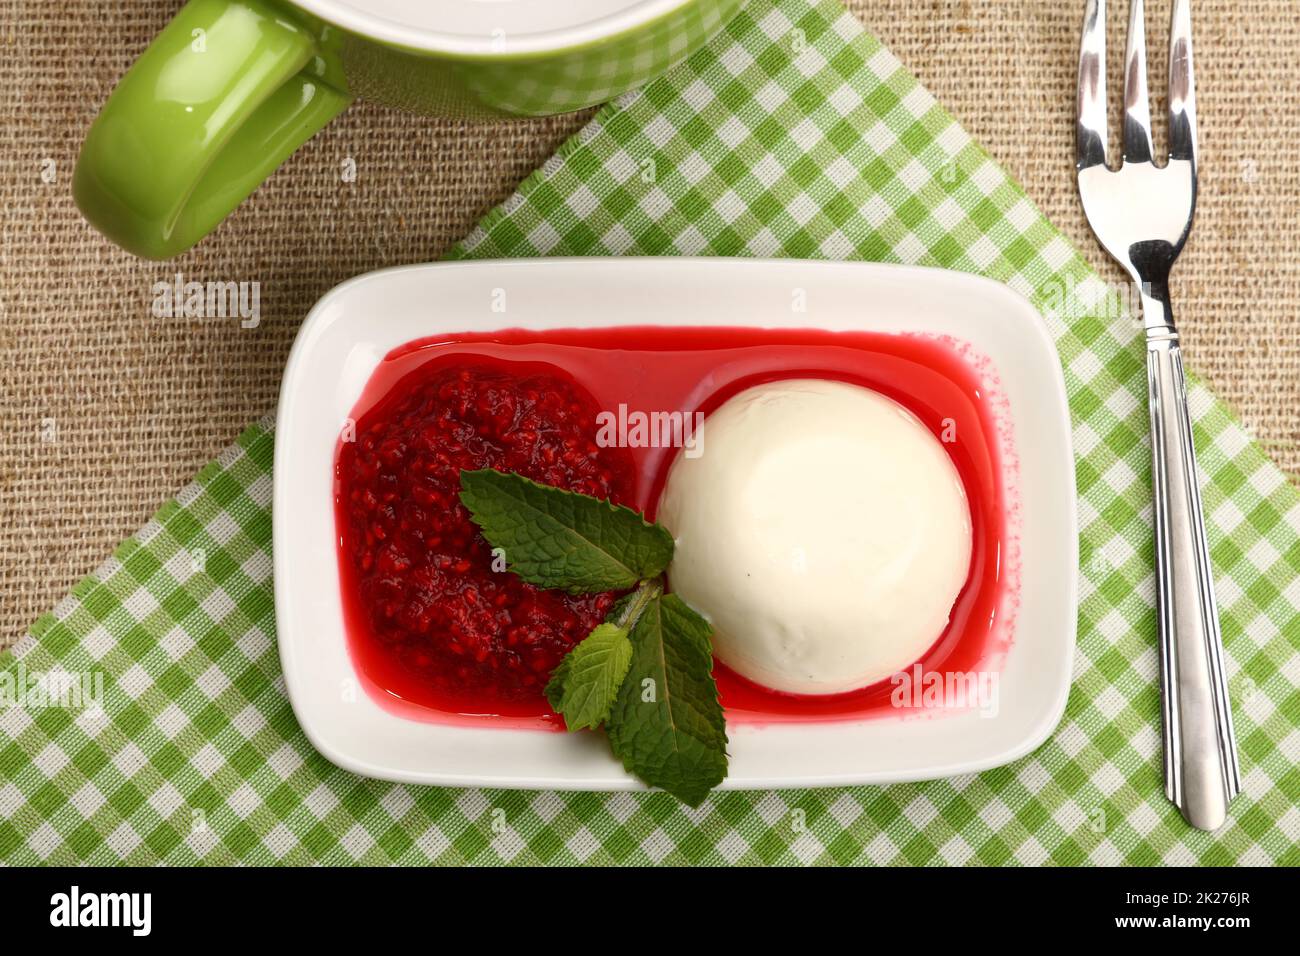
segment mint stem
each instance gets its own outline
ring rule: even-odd
[[[649,604],[663,594],[663,586],[662,577],[642,581],[630,601],[614,623],[630,633]]]

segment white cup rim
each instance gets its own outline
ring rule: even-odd
[[[510,33],[510,2],[474,5],[493,7],[501,14],[503,33],[444,32],[411,25],[362,9],[346,0],[288,0],[295,6],[345,30],[385,43],[419,51],[469,57],[495,58],[557,51],[599,41],[639,27],[698,0],[629,0],[624,6],[607,14],[560,27]]]

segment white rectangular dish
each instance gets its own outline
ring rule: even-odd
[[[404,719],[360,692],[347,646],[338,573],[332,470],[339,433],[380,359],[399,345],[444,333],[506,329],[599,328],[613,325],[795,327],[943,336],[975,355],[998,400],[999,429],[1015,456],[1008,474],[1016,504],[1019,581],[1013,639],[1000,665],[996,712],[958,711],[921,719],[882,717],[852,721],[729,726],[730,771],[723,788],[778,788],[898,782],[964,774],[1004,764],[1037,748],[1058,725],[1068,695],[1077,615],[1077,530],[1070,420],[1059,360],[1038,312],[1001,284],[965,274],[892,265],[785,260],[600,258],[443,263],[395,268],[358,277],[328,292],[307,316],[292,350],[282,385],[276,433],[273,517],[277,631],[286,684],[296,716],[313,745],[332,762],[362,775],[420,784],[602,790],[641,789],[597,735],[445,724]]]

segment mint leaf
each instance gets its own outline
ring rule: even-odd
[[[567,730],[574,731],[585,728],[595,729],[605,721],[627,673],[632,657],[632,646],[626,630],[613,623],[602,623],[568,653],[556,669],[546,688],[546,695],[553,708],[564,717]]]
[[[628,770],[649,784],[660,787],[690,806],[699,806],[711,789],[725,778],[727,767],[725,720],[712,676],[711,629],[707,622],[672,593],[655,598],[645,609],[631,634],[632,662],[605,725],[614,752]]]
[[[575,593],[624,589],[664,571],[672,557],[674,539],[664,527],[646,522],[636,511],[595,498],[544,485],[518,475],[486,469],[461,472],[460,498],[491,545],[504,549],[508,568],[529,583],[545,588],[560,588]]]
[[[567,681],[573,653],[572,649],[560,662],[552,672],[544,691],[548,703],[555,712],[560,713],[560,707],[563,700],[564,688]]]

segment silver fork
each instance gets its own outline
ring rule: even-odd
[[[1189,0],[1174,0],[1169,55],[1169,159],[1162,168],[1154,163],[1146,71],[1143,0],[1130,0],[1130,19],[1124,76],[1123,162],[1119,170],[1108,169],[1105,49],[1105,0],[1087,0],[1079,66],[1076,137],[1078,186],[1085,213],[1101,245],[1126,270],[1139,289],[1146,342],[1152,440],[1158,625],[1161,666],[1166,794],[1192,826],[1213,831],[1224,823],[1228,804],[1241,787],[1209,551],[1207,547],[1179,339],[1171,309],[1168,278],[1191,230],[1197,195],[1197,140]]]

